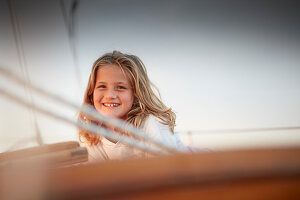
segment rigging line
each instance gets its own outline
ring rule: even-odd
[[[110,118],[106,117],[95,110],[92,106],[88,105],[84,105],[80,107],[54,94],[47,92],[41,88],[39,88],[29,83],[0,66],[0,73],[4,75],[11,80],[18,84],[22,85],[26,85],[34,91],[44,96],[61,103],[76,110],[79,110],[88,115],[99,121],[101,121],[108,124],[125,131],[129,132],[133,135],[143,139],[150,143],[154,144],[154,145],[171,153],[179,153],[180,151],[169,145],[165,144],[150,137],[145,132],[126,122],[125,121],[114,118]]]
[[[93,133],[99,135],[115,140],[119,141],[126,144],[130,146],[150,153],[155,155],[160,154],[165,154],[166,152],[160,150],[160,149],[147,145],[147,144],[133,138],[123,135],[112,132],[107,129],[93,124],[89,124],[83,123],[80,121],[74,121],[66,118],[60,115],[45,109],[39,106],[35,105],[32,104],[25,100],[24,100],[16,95],[9,92],[2,88],[0,88],[0,93],[4,96],[17,103],[24,106],[32,108],[41,113],[49,116],[53,118],[64,122],[77,127]]]
[[[42,89],[32,85],[19,77],[18,77],[7,70],[1,67],[0,68],[0,73],[4,75],[16,83],[22,85],[26,85],[32,89],[34,91],[38,93],[63,104],[77,110],[81,110],[84,113],[95,118],[96,119],[118,128],[129,132],[138,137],[140,137],[155,145],[172,153],[175,153],[179,151],[173,147],[167,145],[155,140],[147,135],[146,133],[138,129],[132,125],[127,123],[124,121],[113,118],[108,118],[102,115],[96,111],[95,110],[92,106],[87,105],[83,105],[82,107],[77,106],[58,96],[45,91]]]
[[[59,3],[60,1],[60,6],[62,10],[62,13],[65,26],[66,27],[68,27],[68,26],[67,23],[68,25],[67,18],[65,10],[64,0],[60,0]],[[70,30],[67,28],[67,32],[68,31]]]
[[[78,56],[75,43],[75,20],[74,15],[76,11],[78,5],[78,1],[74,0],[72,1],[71,6],[71,10],[70,15],[71,16],[67,17],[65,5],[64,0],[60,0],[60,5],[63,17],[63,19],[65,26],[66,27],[69,41],[70,48],[74,64],[76,80],[77,80],[79,90],[80,90],[82,81],[81,82],[80,70],[78,60]]]
[[[31,82],[28,70],[26,58],[24,49],[23,45],[22,36],[20,28],[19,23],[14,6],[13,5],[12,0],[7,0],[8,7],[9,11],[9,16],[10,16],[13,33],[17,50],[18,58],[21,69],[26,78],[27,82],[31,83]],[[33,122],[35,130],[36,136],[35,138],[39,145],[42,145],[43,143],[39,129],[36,115],[35,111],[31,109],[29,109],[31,113],[33,118]],[[25,85],[24,84],[24,88],[26,92],[29,97],[32,104],[34,104],[33,96],[29,88]]]
[[[256,132],[260,132],[275,131],[292,130],[300,130],[300,126],[295,126],[293,127],[282,127],[264,128],[259,128],[241,129],[236,129],[218,130],[203,130],[191,131],[187,131],[187,133],[192,134],[209,134],[214,133],[212,134],[225,133],[239,133]]]

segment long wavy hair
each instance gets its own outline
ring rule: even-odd
[[[176,116],[172,109],[167,107],[160,99],[160,95],[158,90],[152,83],[149,79],[147,73],[146,69],[142,61],[138,57],[134,55],[124,54],[117,51],[112,51],[114,52],[105,54],[96,60],[93,65],[86,90],[84,96],[83,100],[83,104],[88,104],[94,107],[93,98],[93,93],[95,88],[97,72],[101,67],[109,65],[116,65],[120,67],[128,76],[133,90],[134,97],[134,101],[132,107],[127,115],[126,121],[132,124],[137,127],[140,127],[147,117],[151,114],[161,119],[161,123],[169,126],[171,132],[174,133],[174,129]],[[79,129],[79,137],[81,142],[83,138],[91,145],[97,145],[101,140],[100,136],[94,134],[82,129]],[[80,112],[78,116],[78,119],[83,122],[90,123],[99,124],[92,120],[91,118]],[[159,97],[155,94],[152,88],[154,88],[157,90]]]

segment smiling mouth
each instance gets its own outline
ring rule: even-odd
[[[106,107],[117,107],[121,104],[115,103],[103,103],[102,105]]]

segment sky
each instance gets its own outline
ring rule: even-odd
[[[11,0],[10,2],[18,27],[17,38],[14,37],[8,1],[0,0],[0,65],[24,78],[26,68],[32,83],[79,105],[80,106],[92,64],[102,54],[115,50],[136,55],[145,63],[151,81],[159,88],[163,101],[177,113],[177,132],[182,133],[185,142],[192,138],[192,145],[216,149],[300,144],[300,130],[238,133],[210,133],[209,130],[222,130],[285,127],[300,126],[300,44],[299,3],[295,1],[237,1],[232,0],[218,1],[120,1],[113,0],[99,1],[79,1],[71,16],[72,1],[41,1],[35,0],[19,1]],[[28,110],[0,96],[0,151],[28,145],[37,145],[31,140],[34,135],[34,115]],[[51,143],[68,140],[77,140],[78,136],[75,128],[39,114],[35,114],[44,143]],[[76,112],[33,94],[34,102],[76,121]],[[23,87],[18,87],[1,75],[0,86],[30,100],[30,96]],[[16,40],[24,48],[19,60]],[[68,26],[73,21],[73,41],[68,33]],[[189,131],[196,134],[188,139],[184,134]],[[75,61],[73,51],[77,55]]]

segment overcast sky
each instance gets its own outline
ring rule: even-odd
[[[10,1],[20,30],[17,35],[22,42],[27,69],[32,83],[57,94],[75,103],[80,104],[90,71],[92,63],[104,53],[117,50],[139,56],[146,65],[150,78],[160,90],[163,100],[177,112],[177,131],[182,132],[189,131],[300,126],[300,42],[299,3],[295,1],[176,1],[79,1],[73,15],[74,41],[78,62],[80,78],[76,77],[75,65],[66,24],[70,24],[72,1],[62,1],[65,6],[64,11],[60,1],[28,1]],[[33,118],[29,111],[1,97],[0,114],[1,125],[0,129],[1,151],[18,141],[29,138],[34,135]],[[288,132],[256,133],[195,137],[194,144],[211,147],[255,144],[264,145],[272,140],[276,143],[300,143],[299,131]],[[0,65],[24,77],[13,32],[7,1],[0,0]],[[44,141],[48,143],[77,138],[76,129],[38,114],[38,125]],[[34,95],[35,102],[75,120],[76,112],[66,109]],[[17,88],[7,80],[1,77],[0,82],[1,86],[27,98],[23,88]],[[66,14],[68,23],[64,23],[63,10]]]

